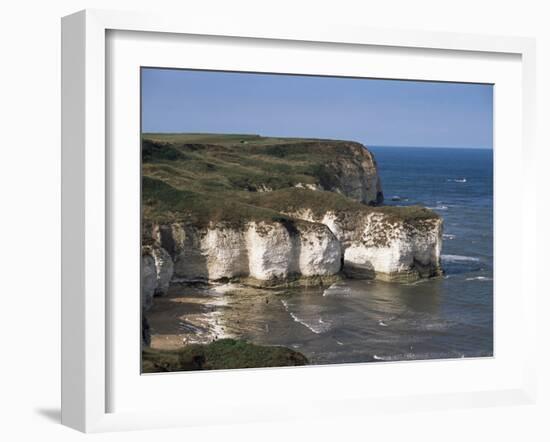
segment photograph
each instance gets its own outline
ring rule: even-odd
[[[493,357],[493,84],[272,73],[141,67],[141,337],[141,372],[146,373],[433,360]]]

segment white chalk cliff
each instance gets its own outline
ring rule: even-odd
[[[247,223],[241,228],[221,224],[200,229],[188,224],[175,223],[171,225],[156,226],[153,231],[159,248],[170,250],[174,259],[173,274],[175,279],[187,281],[198,280],[215,280],[248,277],[261,281],[280,280],[295,276],[311,277],[316,276],[328,276],[337,274],[341,268],[342,251],[340,243],[328,227],[320,223],[302,222],[291,223],[256,221]]]
[[[411,221],[382,213],[364,213],[358,212],[344,216],[331,211],[316,217],[311,210],[306,209],[290,214],[294,217],[324,224],[329,227],[340,242],[343,252],[343,271],[348,277],[363,278],[375,278],[391,281],[409,281],[441,274],[440,258],[442,242],[442,218],[434,218]]]
[[[232,206],[226,204],[212,191],[203,190],[199,196],[150,177],[147,182],[153,214],[164,221],[158,222],[152,214],[145,224],[142,252],[142,297],[145,308],[151,304],[153,297],[164,294],[172,281],[213,281],[238,279],[246,283],[281,283],[300,280],[323,282],[336,275],[343,275],[350,278],[374,278],[390,281],[405,282],[442,274],[440,259],[442,240],[442,219],[431,211],[420,208],[379,207],[384,200],[375,158],[362,144],[350,142],[312,141],[305,143],[273,146],[280,154],[269,158],[268,164],[278,164],[294,151],[305,152],[293,162],[284,163],[287,169],[322,150],[326,160],[307,171],[312,175],[300,173],[311,182],[281,181],[279,174],[269,181],[286,187],[275,188],[268,184],[240,182],[229,197],[234,198]],[[172,207],[179,201],[185,202],[187,198],[201,199],[200,213],[213,213],[211,217],[193,217],[192,209]],[[208,149],[206,145],[193,145],[186,151],[179,151],[178,155],[194,155],[195,149]],[[225,146],[219,151],[227,155],[240,149]],[[218,167],[210,163],[201,168],[203,174]],[[249,216],[245,217],[235,207],[241,207]],[[163,194],[168,199],[161,205]],[[265,154],[260,144],[258,152]],[[264,172],[269,179],[269,167]]]
[[[278,281],[296,277],[331,276],[341,272],[349,278],[375,278],[391,281],[409,281],[441,274],[440,257],[442,239],[442,222],[440,218],[418,220],[413,223],[381,213],[357,214],[342,218],[333,212],[327,212],[323,217],[316,217],[308,209],[291,214],[295,218],[303,220],[292,223],[274,222],[250,222],[239,228],[221,224],[200,229],[188,224],[176,223],[169,225],[157,226],[154,230],[156,245],[142,258],[144,263],[144,289],[148,292],[147,300],[167,289],[168,275],[178,281],[213,280],[248,278],[259,281]]]
[[[163,248],[156,245],[154,246],[142,246],[141,269],[141,286],[142,306],[146,309],[150,307],[153,301],[153,297],[162,295],[166,293],[172,280],[174,267],[173,260],[167,251]]]

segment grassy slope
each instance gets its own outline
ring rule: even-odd
[[[322,175],[324,165],[336,156],[350,156],[349,142],[299,139],[265,138],[255,136],[217,135],[147,135],[143,136],[143,146],[144,174],[162,179],[177,188],[206,191],[253,190],[262,185],[275,189],[288,187],[298,183],[317,183]]]
[[[300,353],[284,347],[274,346],[260,346],[239,340],[227,339],[221,339],[208,344],[194,344],[188,345],[179,350],[163,351],[148,349],[144,349],[142,353],[142,372],[147,373],[181,371],[200,370],[248,368],[269,367],[296,366],[309,364],[307,358]]]
[[[144,222],[159,222],[190,221],[198,225],[205,225],[212,221],[217,222],[237,223],[252,219],[270,221],[289,218],[279,212],[307,207],[318,213],[323,213],[328,210],[347,211],[374,211],[385,212],[398,218],[410,220],[432,218],[438,216],[429,210],[416,207],[401,208],[393,207],[368,207],[336,193],[305,190],[293,187],[296,183],[315,184],[328,179],[324,166],[336,157],[352,157],[351,148],[357,148],[357,144],[348,141],[262,137],[256,135],[184,134],[144,134],[142,143],[143,175],[142,185]],[[271,188],[273,192],[257,192],[264,186]]]

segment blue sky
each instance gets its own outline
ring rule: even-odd
[[[144,132],[190,132],[245,133],[273,136],[310,137],[354,140],[370,145],[442,147],[493,148],[493,87],[489,85],[304,76],[197,71],[145,68],[142,72],[142,128]]]

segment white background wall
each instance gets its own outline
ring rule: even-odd
[[[60,17],[83,8],[104,8],[128,10],[167,10],[181,15],[182,21],[191,20],[194,14],[208,14],[231,19],[232,14],[244,15],[253,20],[283,21],[287,19],[383,27],[534,36],[538,44],[538,79],[539,215],[548,222],[548,211],[542,207],[550,192],[546,179],[550,146],[547,126],[550,121],[549,85],[550,73],[550,15],[544,1],[526,0],[519,1],[467,0],[452,2],[439,0],[363,1],[307,1],[289,0],[265,1],[227,0],[223,1],[65,0],[42,1],[12,0],[0,6],[0,183],[0,291],[2,309],[0,315],[0,438],[7,441],[30,440],[82,440],[86,436],[59,426],[60,249]],[[550,440],[547,422],[550,415],[550,366],[549,323],[546,319],[550,306],[549,300],[541,295],[539,309],[539,345],[540,399],[536,406],[429,412],[374,416],[362,419],[220,427],[95,435],[94,440],[147,440],[165,438],[184,440],[384,440],[472,440],[527,441]],[[540,245],[538,257],[533,257],[533,274],[549,260],[542,252],[548,248],[548,235],[539,224]],[[549,293],[541,284],[539,291]]]

